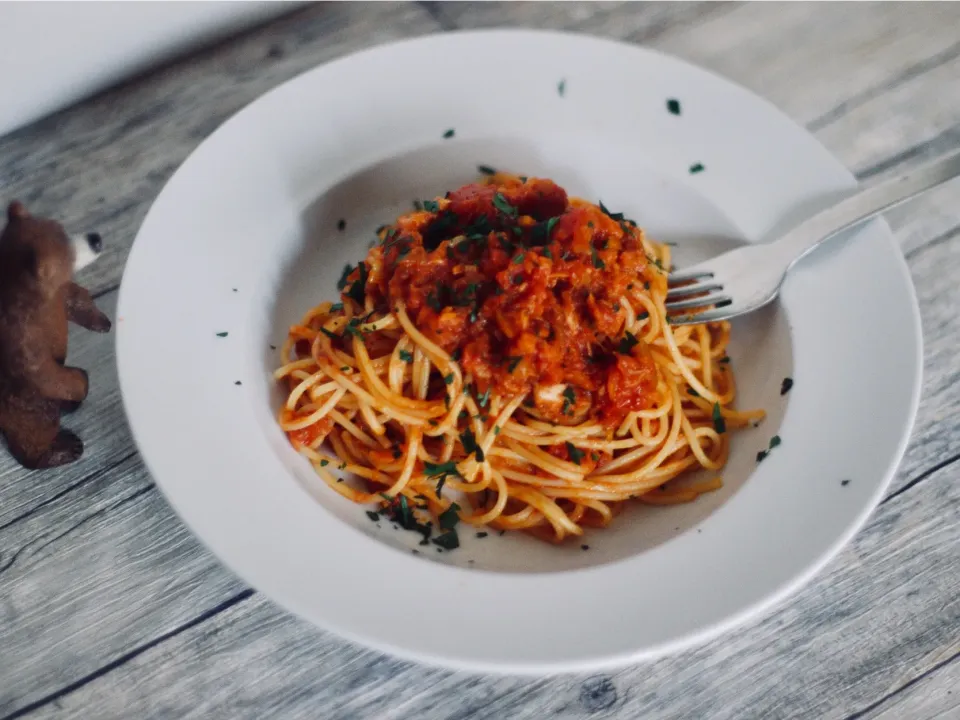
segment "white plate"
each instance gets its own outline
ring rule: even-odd
[[[809,135],[770,105],[736,85],[671,58],[632,46],[581,36],[528,30],[441,34],[379,47],[319,67],[268,93],[225,123],[188,158],[155,201],[130,253],[120,293],[117,341],[120,382],[130,424],[146,464],[174,508],[201,540],[244,580],[296,614],[352,639],[416,660],[484,671],[539,672],[592,669],[655,656],[701,642],[769,608],[814,575],[855,533],[880,498],[904,450],[918,402],[921,367],[920,319],[906,266],[885,223],[876,222],[810,257],[790,275],[779,304],[735,324],[732,355],[743,407],[762,406],[770,413],[766,424],[734,436],[723,490],[685,506],[631,509],[608,530],[588,532],[586,545],[557,548],[523,537],[462,535],[464,545],[454,552],[413,555],[418,537],[369,522],[364,510],[323,488],[274,423],[276,346],[308,307],[336,295],[335,283],[344,264],[361,259],[377,225],[408,209],[413,198],[431,197],[475,179],[477,164],[553,178],[572,192],[625,212],[660,240],[675,242],[680,265],[743,240],[758,242],[856,186],[851,174]],[[775,433],[784,441],[758,466],[755,456]],[[781,380],[794,377],[793,392],[781,398]],[[681,101],[681,115],[667,112],[668,97]]]

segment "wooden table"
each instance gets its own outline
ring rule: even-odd
[[[960,183],[955,183],[887,216],[909,262],[923,314],[925,353],[923,398],[910,447],[885,499],[853,542],[808,586],[770,615],[690,652],[609,674],[534,679],[474,676],[418,666],[353,645],[295,619],[231,575],[179,522],[150,479],[132,443],[119,397],[112,335],[73,334],[70,363],[91,369],[91,397],[69,422],[88,444],[85,457],[73,466],[41,474],[26,473],[0,453],[0,715],[4,718],[522,718],[888,718],[893,719],[960,718],[960,201]],[[866,182],[896,174],[960,147],[960,4],[718,4],[418,4],[317,4],[119,87],[0,140],[0,199],[22,198],[35,213],[54,215],[75,231],[98,230],[106,237],[106,256],[80,279],[113,317],[122,268],[138,228],[156,194],[186,156],[228,116],[273,86],[317,64],[378,42],[427,33],[497,25],[564,28],[620,38],[671,53],[723,74],[768,98],[811,131]]]

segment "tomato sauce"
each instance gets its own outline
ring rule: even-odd
[[[529,391],[528,401],[545,419],[562,424],[575,424],[591,418],[613,427],[630,413],[651,406],[657,379],[656,367],[644,342],[624,333],[625,312],[620,303],[627,294],[662,286],[666,281],[642,248],[642,233],[632,222],[592,204],[569,199],[565,191],[548,179],[496,178],[489,183],[469,184],[423,205],[425,210],[409,213],[381,231],[381,240],[360,266],[347,270],[341,283],[344,301],[370,298],[378,311],[388,312],[402,302],[418,329],[458,360],[465,373],[472,375],[477,398],[489,390],[508,396]],[[363,280],[362,295],[355,285]]]

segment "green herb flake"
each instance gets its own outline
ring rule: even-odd
[[[495,175],[497,172],[494,168],[484,165],[478,165],[477,169],[481,174],[489,176]]]
[[[442,530],[451,530],[458,524],[460,519],[458,513],[461,508],[455,501],[442,513],[438,516],[439,526]]]
[[[697,174],[705,170],[704,165],[700,163],[696,163],[691,165],[689,169],[689,174]]]
[[[343,310],[343,303],[333,303],[330,308],[330,312],[339,312]]]
[[[320,464],[321,467],[326,467],[329,463],[329,461],[325,459],[322,459],[319,464]]]
[[[366,511],[366,514],[369,519],[374,522],[378,522],[380,518],[379,514],[374,511]]]
[[[522,360],[522,356],[508,356],[508,372],[512,374]]]
[[[712,416],[715,431],[719,434],[726,433],[726,425],[725,420],[722,415],[719,403],[715,403],[713,407]]]
[[[516,217],[518,213],[517,208],[510,204],[509,201],[499,192],[493,196],[493,204],[496,209],[505,215],[512,217]]]
[[[759,451],[756,456],[756,462],[759,463],[763,461],[767,456],[768,455],[768,451],[764,450],[763,451]]]
[[[552,260],[553,259],[553,255],[551,251],[548,247],[544,247],[542,251],[543,256],[547,258]]]
[[[571,443],[569,441],[565,443],[567,451],[571,461],[579,465],[585,454],[584,452],[577,448]]]
[[[786,395],[792,388],[794,383],[793,378],[787,377],[782,380],[780,392],[781,396]]]
[[[450,385],[453,383],[454,379],[454,375],[455,374],[451,373],[443,377],[444,382],[446,385]]]
[[[771,439],[769,443],[769,449],[771,450],[779,446],[782,441],[779,435],[774,435]]]
[[[694,397],[701,397],[700,395],[693,387],[689,387],[688,390],[688,394]]]
[[[523,253],[521,252],[516,255],[512,260],[513,264],[519,264],[523,262]]]
[[[679,116],[681,113],[681,107],[680,103],[677,99],[671,98],[666,101],[666,106],[669,113]]]
[[[561,79],[558,83],[557,88],[558,95],[561,97],[565,96],[566,83],[565,79]]]
[[[488,533],[484,531],[481,531],[476,533],[476,537],[480,539],[484,538],[488,536]]]
[[[223,338],[228,336],[228,332],[227,331],[224,331],[216,333],[216,337]]]
[[[341,336],[331,331],[326,328],[321,328],[320,331],[325,335],[332,340],[340,340]]]
[[[483,462],[485,458],[483,451],[479,444],[476,441],[476,437],[471,429],[468,429],[459,435],[462,444],[467,454],[474,453],[478,462]]]
[[[479,407],[484,407],[488,404],[491,392],[491,388],[488,387],[487,389],[477,400]]]
[[[631,332],[625,331],[624,336],[620,341],[617,349],[620,354],[630,355],[633,348],[634,347],[639,344],[639,340]]]
[[[400,350],[398,353],[400,360],[406,363],[411,363],[414,358],[413,354],[408,351],[404,350]]]
[[[593,266],[598,269],[604,269],[605,265],[604,260],[600,259],[597,253],[596,248],[591,247],[591,257]]]
[[[362,261],[358,265],[359,273],[359,277],[352,285],[347,295],[356,302],[360,306],[364,306],[365,288],[369,272],[366,263]]]
[[[435,213],[439,212],[439,205],[437,201],[431,200],[423,200],[422,203],[423,209],[428,212]]]
[[[459,547],[459,539],[456,530],[452,529],[433,539],[432,542],[437,545],[442,549],[451,550],[455,549]]]
[[[450,128],[444,132],[442,137],[445,139],[449,139],[454,137],[455,133],[455,129],[454,128]]]
[[[612,219],[616,221],[623,221],[624,217],[623,213],[614,213],[610,211],[605,206],[602,201],[599,201],[598,204],[602,212]]]
[[[495,436],[500,434],[501,429],[498,425],[494,425],[493,430]]]

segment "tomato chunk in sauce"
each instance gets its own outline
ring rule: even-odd
[[[381,241],[358,267],[346,271],[342,283],[344,300],[372,300],[374,309],[386,313],[402,303],[418,330],[455,357],[473,381],[478,398],[489,390],[505,396],[528,393],[525,403],[544,419],[568,425],[594,419],[610,427],[618,424],[631,412],[651,407],[657,383],[657,370],[649,349],[643,341],[625,333],[627,297],[665,288],[666,278],[644,250],[642,232],[635,224],[588,202],[570,199],[564,189],[547,179],[495,177],[488,182],[469,184],[423,205],[425,209],[402,216],[381,231]],[[354,286],[362,281],[362,293]]]

